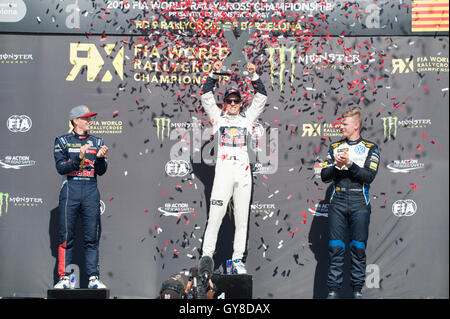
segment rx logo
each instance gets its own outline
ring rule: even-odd
[[[412,57],[405,59],[393,59],[392,62],[393,69],[391,73],[391,74],[398,73],[404,73],[415,72],[414,67],[414,61]]]
[[[302,136],[303,138],[306,134],[308,137],[315,136],[320,136],[321,132],[321,126],[318,122],[317,124],[303,124],[303,132]]]
[[[95,44],[89,43],[70,43],[70,63],[74,66],[66,77],[66,81],[74,81],[83,68],[86,67],[86,78],[88,82],[94,81],[98,76],[102,82],[108,82],[112,81],[113,77],[110,70],[115,70],[115,72],[123,81],[123,45],[118,51],[115,56],[112,56],[114,50],[116,46],[115,44],[106,44],[101,51],[98,50]],[[102,56],[103,50],[105,54],[106,52],[106,56]]]

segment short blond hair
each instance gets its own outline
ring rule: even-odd
[[[361,111],[358,109],[351,109],[346,111],[342,114],[342,118],[352,117],[356,117],[357,121],[359,122],[360,126],[359,128],[361,129],[363,120],[362,118]]]

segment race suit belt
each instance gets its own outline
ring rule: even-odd
[[[362,187],[361,189],[350,188],[350,189],[342,187],[336,187],[335,190],[338,191],[350,191],[361,192],[363,191]]]

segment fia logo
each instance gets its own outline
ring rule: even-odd
[[[190,166],[188,162],[184,160],[170,160],[170,161],[166,163],[165,170],[167,175],[171,177],[182,177],[188,174],[190,170]]]
[[[398,200],[392,204],[392,211],[395,216],[400,217],[407,217],[411,216],[415,214],[417,210],[417,205],[414,201],[410,199],[405,199],[407,200]]]
[[[14,133],[19,132],[26,132],[30,130],[32,125],[32,123],[31,118],[26,115],[13,115],[8,118],[7,122],[7,126],[10,131]]]

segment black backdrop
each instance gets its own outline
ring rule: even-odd
[[[448,11],[443,13],[439,32],[434,25],[427,30],[414,27],[414,6],[418,3],[364,2],[299,2],[288,9],[251,11],[249,7],[217,7],[195,8],[193,3],[180,8],[160,1],[160,9],[141,9],[142,2],[128,1],[129,8],[120,8],[121,1],[1,1],[0,44],[1,137],[0,142],[0,296],[43,296],[56,280],[57,200],[61,179],[55,171],[52,150],[54,137],[70,130],[67,115],[72,107],[83,103],[99,114],[91,133],[102,137],[110,148],[109,171],[98,180],[103,204],[100,261],[101,276],[115,297],[156,298],[160,285],[170,274],[194,266],[198,261],[208,210],[213,177],[215,140],[210,138],[211,127],[199,100],[201,83],[216,58],[223,58],[230,44],[222,31],[224,22],[236,21],[222,13],[242,15],[234,31],[237,42],[247,21],[261,23],[242,51],[248,60],[255,63],[268,91],[268,101],[253,139],[250,156],[256,161],[249,228],[247,266],[253,278],[255,298],[320,298],[326,296],[327,246],[327,186],[320,181],[320,167],[330,143],[340,139],[335,123],[346,108],[360,106],[365,117],[363,136],[379,145],[382,161],[371,191],[372,214],[367,252],[368,262],[365,295],[371,298],[448,298]],[[215,261],[219,272],[231,254],[233,233],[232,205],[222,224]],[[216,95],[218,100],[231,81],[248,88],[249,82],[237,72],[230,78],[222,78]],[[82,249],[78,241],[73,269],[81,275],[81,286],[85,286]],[[214,19],[201,16],[201,12],[216,14]]]

